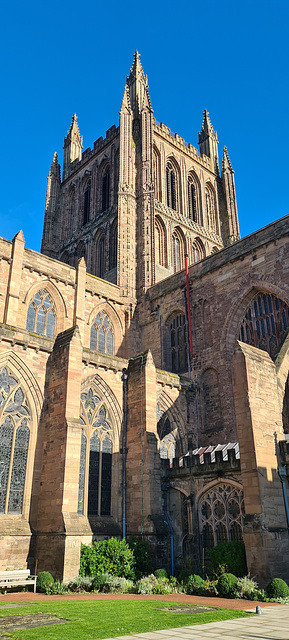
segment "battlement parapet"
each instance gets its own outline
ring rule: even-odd
[[[187,143],[183,137],[176,133],[173,133],[169,127],[163,123],[155,120],[154,125],[154,129],[156,133],[158,133],[174,144],[178,148],[187,153],[196,160],[207,169],[211,170],[211,165],[209,157],[203,154],[199,155],[198,149],[191,144],[192,143]]]
[[[167,459],[162,459],[162,467],[164,474],[170,476],[203,475],[215,473],[219,475],[225,472],[234,471],[240,471],[240,460],[239,447],[238,443],[230,443],[227,445],[220,445],[200,448],[193,451],[185,456],[179,458],[175,458],[171,461]]]

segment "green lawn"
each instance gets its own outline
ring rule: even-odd
[[[0,631],[1,629],[1,617],[39,613],[49,613],[68,621],[68,623],[12,632],[9,637],[19,640],[31,640],[35,639],[48,640],[95,640],[133,633],[139,633],[188,625],[205,623],[244,617],[251,615],[245,612],[226,609],[220,609],[216,611],[188,615],[163,611],[162,607],[180,606],[179,603],[152,601],[103,601],[92,600],[88,601],[57,601],[41,602],[23,607],[0,609]]]

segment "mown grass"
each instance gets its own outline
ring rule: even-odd
[[[162,610],[162,607],[180,606],[180,603],[153,601],[141,601],[135,600],[131,601],[103,601],[92,600],[88,601],[72,601],[40,602],[29,606],[6,609],[0,609],[0,631],[1,629],[1,617],[39,613],[48,613],[68,621],[64,624],[47,626],[12,632],[9,637],[19,640],[77,640],[96,640],[134,633],[139,633],[182,626],[246,617],[251,614],[241,611],[225,609],[220,609],[216,611],[193,614],[181,614]]]

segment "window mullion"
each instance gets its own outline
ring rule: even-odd
[[[11,450],[11,454],[10,461],[8,478],[7,483],[7,487],[5,503],[4,513],[7,514],[8,508],[9,497],[11,481],[12,471],[13,462],[15,445],[16,433],[16,426],[14,422],[14,424],[13,437]]]

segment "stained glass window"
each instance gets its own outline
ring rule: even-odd
[[[54,302],[46,290],[40,290],[35,295],[28,308],[26,326],[26,330],[35,332],[40,335],[44,335],[50,337],[54,337],[56,312]]]
[[[80,415],[80,422],[83,426],[82,430],[79,481],[79,502],[78,513],[90,516],[110,516],[111,502],[112,446],[112,429],[110,423],[110,419],[109,412],[103,404],[100,407],[100,399],[90,387],[87,391],[81,394]],[[88,485],[87,496],[85,496],[85,477],[88,477]],[[89,457],[87,460],[86,451],[86,442],[89,442]],[[87,510],[84,504],[87,503]]]
[[[30,419],[30,409],[24,393],[15,377],[11,375],[6,367],[1,370],[0,377],[0,513],[14,513],[21,514],[22,510],[25,484],[26,470],[30,433],[29,425]]]
[[[274,361],[278,354],[287,334],[289,325],[289,308],[285,302],[272,294],[266,293],[258,293],[251,302],[246,314],[241,323],[239,334],[239,340],[263,350],[267,351]]]
[[[97,351],[111,355],[113,355],[114,342],[113,335],[113,327],[109,317],[105,314],[106,313],[102,311],[97,314],[93,323],[91,327],[90,340],[90,348]]]
[[[244,505],[243,492],[238,488],[224,484],[213,488],[203,495],[199,504],[200,526],[202,537],[203,547],[209,549],[221,542],[236,540],[242,540],[242,535],[244,515]]]
[[[188,368],[187,355],[186,319],[184,314],[177,314],[169,321],[170,341],[170,358],[169,369],[175,373],[182,373],[186,372]]]

